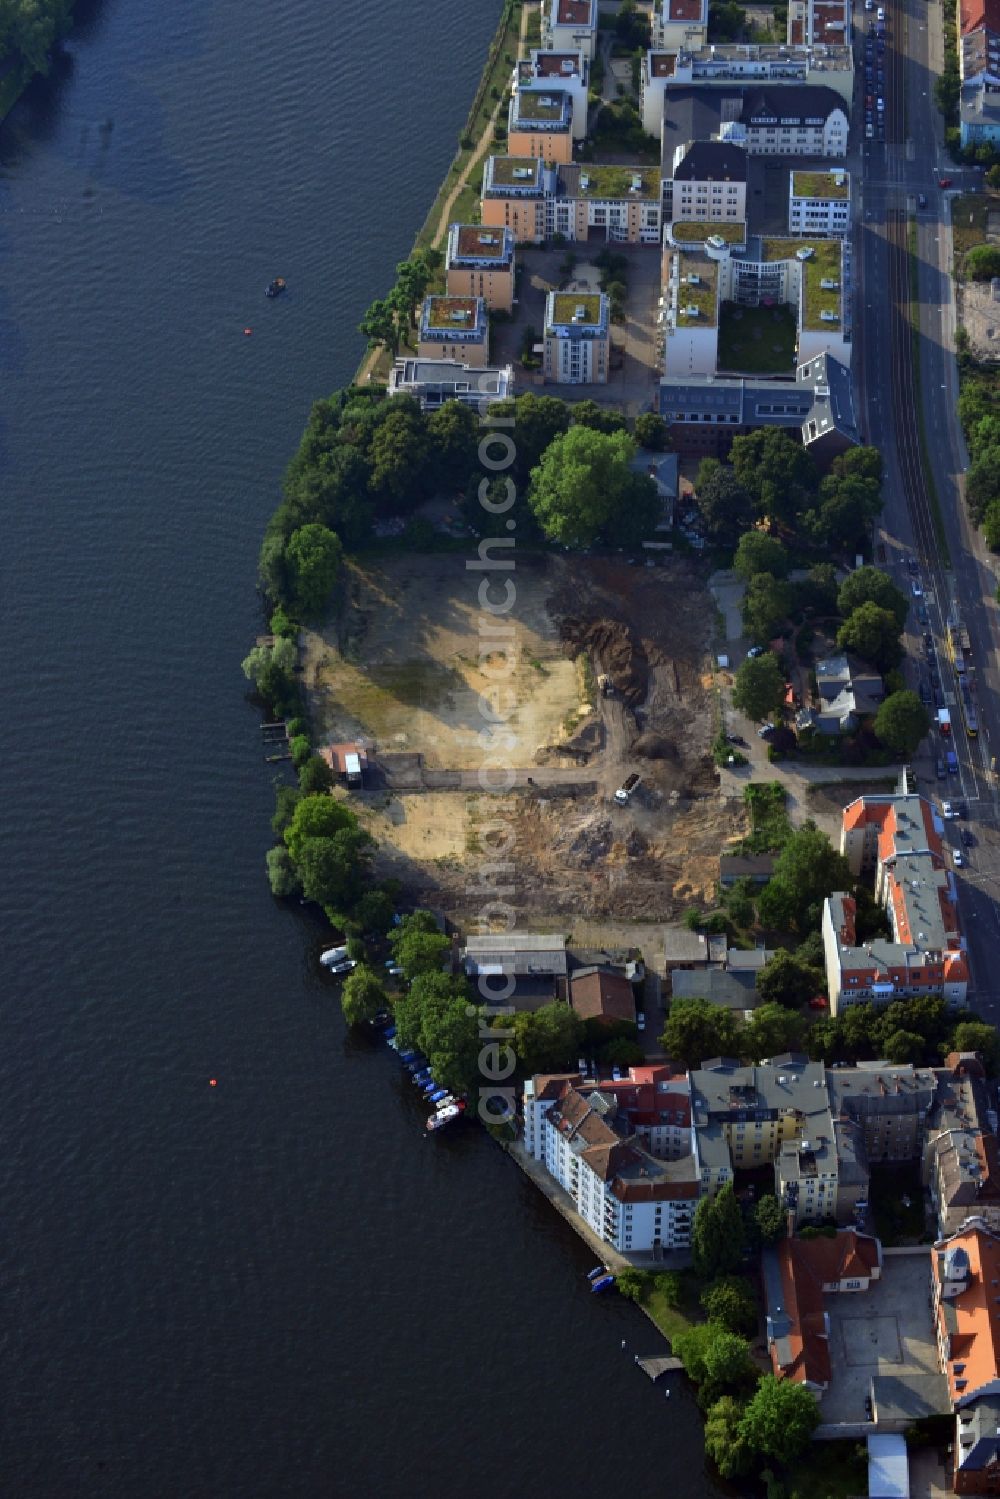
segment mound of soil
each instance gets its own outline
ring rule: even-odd
[[[568,615],[561,622],[561,634],[570,654],[576,655],[583,651],[591,651],[598,672],[609,676],[615,690],[630,707],[644,701],[648,688],[649,665],[644,648],[629,626],[623,622],[609,619],[585,621],[574,615]]]
[[[634,753],[641,757],[652,760],[677,759],[678,753],[675,745],[663,735],[649,731],[641,734],[636,740],[633,746]]]

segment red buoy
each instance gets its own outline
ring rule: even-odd
[[[243,331],[244,336],[251,336],[253,332],[252,328],[246,327]]]
[[[217,1079],[212,1077],[209,1081],[209,1085],[213,1088],[217,1086]]]

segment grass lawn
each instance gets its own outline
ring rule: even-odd
[[[854,1441],[824,1442],[811,1446],[798,1464],[788,1472],[784,1479],[784,1491],[788,1499],[849,1499],[867,1493],[868,1481],[868,1468],[864,1445]]]
[[[718,368],[726,371],[735,370],[752,373],[788,375],[794,366],[796,343],[796,320],[792,308],[783,305],[775,307],[739,307],[732,303],[723,303],[720,314]]]
[[[791,827],[785,807],[785,793],[781,783],[776,782],[752,783],[745,788],[744,797],[751,819],[751,833],[742,841],[741,852],[745,854],[756,854],[781,850],[790,835]]]
[[[987,223],[990,204],[989,198],[983,194],[965,194],[954,199],[952,205],[953,243],[956,269],[960,270],[966,252],[975,246],[987,242]]]
[[[680,1283],[679,1305],[671,1305],[672,1298],[662,1290],[662,1284],[667,1280],[666,1276],[654,1276],[651,1289],[640,1304],[672,1344],[673,1339],[690,1328],[693,1324],[705,1320],[699,1301],[699,1284],[692,1271],[670,1272],[670,1279]]]

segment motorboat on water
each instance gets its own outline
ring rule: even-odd
[[[611,1274],[606,1273],[591,1283],[591,1294],[601,1294],[611,1289],[615,1284],[615,1277]]]
[[[280,277],[276,277],[270,281],[265,291],[265,297],[270,298],[274,298],[282,294],[286,289],[286,282],[284,278]]]
[[[460,1111],[456,1104],[451,1104],[440,1109],[427,1119],[426,1128],[431,1131],[439,1129],[459,1116]]]
[[[602,1265],[596,1267],[589,1272],[587,1277],[590,1282],[594,1282],[599,1279],[608,1274],[607,1268]]]
[[[339,945],[328,949],[321,953],[319,961],[324,967],[332,967],[346,960],[348,956],[348,949],[346,945]]]

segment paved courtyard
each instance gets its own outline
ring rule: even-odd
[[[867,1293],[827,1295],[824,1302],[830,1321],[831,1386],[820,1403],[824,1423],[865,1421],[864,1403],[873,1375],[935,1374],[939,1371],[929,1309],[929,1251],[923,1247],[917,1255],[886,1255],[881,1279]]]

